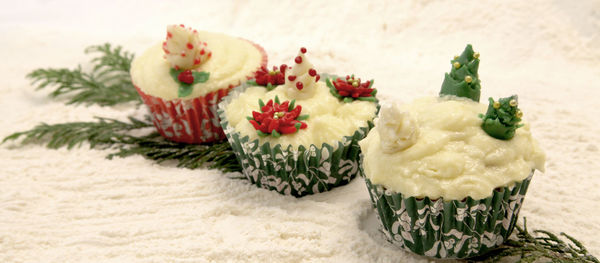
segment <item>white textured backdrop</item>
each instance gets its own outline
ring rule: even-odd
[[[264,46],[272,64],[289,63],[301,45],[307,47],[312,61],[320,72],[354,73],[365,78],[374,78],[381,97],[405,103],[418,96],[436,95],[453,56],[470,43],[481,53],[482,98],[519,94],[521,106],[534,134],[547,153],[547,172],[535,174],[520,215],[526,216],[530,227],[569,233],[584,242],[595,256],[600,256],[600,117],[600,1],[416,1],[329,1],[325,2],[237,1],[145,1],[88,3],[84,1],[3,1],[0,15],[0,138],[43,122],[53,123],[91,120],[94,115],[123,119],[131,113],[141,117],[147,110],[129,105],[114,107],[65,106],[62,100],[52,100],[33,88],[24,77],[28,72],[41,67],[73,67],[90,59],[82,53],[86,46],[108,42],[121,45],[136,54],[165,37],[165,25],[182,23],[204,30],[217,31],[250,39]],[[231,180],[218,171],[180,169],[135,157],[110,161],[103,158],[110,151],[90,150],[86,147],[73,150],[49,150],[37,145],[21,147],[8,143],[0,146],[0,262],[135,261],[158,262],[251,261],[302,262],[423,262],[428,260],[401,251],[386,243],[377,231],[364,183],[360,178],[331,192],[298,199],[259,189],[242,180]]]

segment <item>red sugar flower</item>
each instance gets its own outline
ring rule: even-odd
[[[375,97],[377,90],[373,88],[371,88],[373,84],[373,80],[362,82],[360,78],[355,78],[353,74],[352,76],[348,76],[344,79],[338,78],[332,81],[329,79],[327,79],[327,84],[329,87],[332,94],[337,97],[344,100],[346,102],[350,102],[356,99],[361,100],[371,101],[375,101]]]
[[[253,111],[252,113],[253,117],[247,117],[249,121],[254,127],[260,136],[273,135],[274,137],[278,137],[282,134],[291,134],[307,127],[307,123],[301,122],[310,116],[306,115],[300,115],[302,108],[299,104],[295,106],[295,100],[280,103],[278,98],[276,95],[275,100],[269,100],[266,105],[262,100],[259,100],[259,104],[261,112]]]
[[[283,64],[278,68],[274,65],[273,70],[269,70],[263,65],[255,74],[255,81],[257,85],[265,86],[269,89],[272,89],[273,86],[281,85],[285,83],[285,72],[287,68],[287,65]]]

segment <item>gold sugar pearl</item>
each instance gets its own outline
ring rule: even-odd
[[[453,65],[456,69],[460,68],[461,66],[462,65],[458,62],[454,62]]]
[[[473,55],[474,58],[477,59],[481,56],[480,55],[479,52],[475,52]]]
[[[467,83],[471,83],[473,79],[472,78],[471,76],[465,76],[465,80]]]
[[[522,119],[523,113],[522,111],[521,111],[517,111],[516,113],[516,117],[520,119],[521,117]]]
[[[518,104],[516,100],[515,99],[511,99],[513,100],[510,100],[509,105],[513,107],[516,107]]]
[[[460,56],[456,55],[454,56],[454,60],[458,59],[459,57]]]
[[[498,109],[499,109],[501,105],[500,104],[498,101],[494,101],[493,106],[493,108]]]
[[[358,85],[358,82],[354,81],[352,84],[353,87],[358,87],[359,83]]]

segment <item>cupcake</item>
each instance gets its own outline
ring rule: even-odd
[[[225,136],[220,126],[216,111],[218,103],[233,87],[252,78],[257,70],[266,65],[267,57],[263,49],[250,41],[221,34],[194,30],[183,25],[172,25],[167,27],[167,33],[166,40],[153,46],[134,59],[131,66],[131,75],[133,84],[150,110],[154,125],[162,136],[172,141],[188,143],[202,143],[223,140]]]
[[[365,81],[353,76],[342,78],[319,74],[307,58],[305,48],[301,48],[294,60],[294,66],[290,67],[282,65],[271,70],[264,67],[257,73],[256,78],[238,87],[219,104],[219,115],[223,129],[243,169],[243,173],[249,181],[259,187],[298,197],[330,190],[334,187],[346,184],[358,174],[358,160],[359,150],[358,141],[364,138],[370,129],[377,110],[376,91],[373,87],[373,80]]]
[[[390,241],[414,253],[435,258],[465,258],[480,255],[501,244],[509,237],[514,227],[526,192],[534,171],[544,169],[545,155],[532,137],[529,125],[521,120],[522,114],[518,107],[518,99],[516,95],[496,100],[489,98],[489,105],[479,104],[480,84],[478,74],[479,56],[469,44],[463,53],[452,60],[452,71],[445,76],[440,97],[419,98],[409,104],[382,106],[374,128],[365,139],[359,143],[362,151],[361,168],[372,202],[382,225],[382,230]]]

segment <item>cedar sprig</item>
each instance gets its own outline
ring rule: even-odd
[[[109,154],[106,158],[111,159],[114,157],[126,157],[134,155],[141,155],[158,163],[162,163],[168,161],[177,161],[177,167],[193,169],[204,167],[211,169],[218,169],[227,172],[241,172],[241,168],[229,143],[225,142],[220,142],[208,144],[189,144],[172,142],[164,139],[159,133],[154,132],[148,135],[136,137],[137,136],[129,136],[120,142],[117,152]]]
[[[84,104],[86,105],[97,104],[104,106],[110,106],[122,103],[134,101],[140,103],[142,103],[131,81],[129,71],[134,55],[124,50],[119,46],[113,48],[110,44],[91,46],[85,50],[85,54],[96,53],[100,54],[91,60],[93,66],[90,72],[84,71],[81,65],[74,69],[61,68],[57,69],[50,68],[46,69],[38,69],[26,75],[38,89],[43,89],[49,87],[55,88],[50,94],[51,97],[57,97],[63,95],[70,95],[66,104]]]
[[[109,154],[106,158],[125,157],[133,155],[141,155],[158,163],[173,161],[177,162],[177,166],[192,169],[203,167],[214,169],[220,169],[227,172],[242,171],[228,142],[198,145],[171,142],[165,139],[155,132],[145,135],[135,135],[131,132],[154,126],[148,115],[144,121],[130,116],[127,121],[104,118],[98,118],[93,122],[74,122],[54,124],[42,123],[27,131],[13,133],[5,138],[1,142],[14,141],[23,138],[20,144],[27,144],[31,143],[44,144],[49,148],[55,149],[64,147],[70,149],[76,146],[80,147],[87,142],[90,148],[109,149],[115,149],[116,152]]]
[[[472,259],[477,261],[482,260],[486,262],[499,262],[503,259],[510,258],[519,262],[548,262],[571,263],[600,263],[598,259],[589,253],[583,244],[571,236],[561,232],[560,235],[568,240],[563,240],[557,235],[545,230],[534,230],[532,234],[527,230],[526,219],[524,217],[522,229],[519,225],[515,225],[516,232],[516,240],[513,238],[506,240],[501,246],[482,256]]]
[[[46,148],[57,149],[63,147],[67,147],[67,149],[71,149],[76,146],[80,146],[85,142],[89,143],[90,148],[105,148],[118,143],[128,137],[127,132],[134,130],[153,126],[151,122],[143,121],[129,116],[129,122],[120,121],[113,119],[96,117],[96,122],[73,122],[54,124],[41,123],[30,130],[14,133],[3,139],[2,143],[12,140],[16,140],[23,137],[21,144],[46,144]]]

